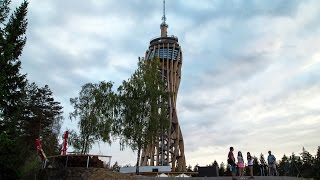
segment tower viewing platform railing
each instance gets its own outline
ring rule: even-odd
[[[170,41],[178,43],[178,37],[173,35],[172,35],[165,37],[160,37],[162,36],[155,37],[151,39],[150,44],[158,43],[164,41],[162,40],[167,41],[168,41],[172,40]]]

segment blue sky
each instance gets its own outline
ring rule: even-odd
[[[307,0],[303,1],[287,0],[268,1],[242,0],[227,1],[219,0],[167,0],[166,5],[167,22],[169,25],[168,34],[177,36],[183,52],[182,80],[179,91],[177,106],[180,124],[184,138],[187,164],[207,165],[215,160],[226,162],[229,147],[234,145],[235,151],[249,152],[257,156],[270,150],[280,159],[285,154],[300,153],[303,147],[314,155],[319,144],[320,126],[320,5],[319,1]],[[90,82],[95,83],[103,80],[115,82],[116,87],[121,81],[130,77],[136,67],[137,57],[144,55],[152,38],[160,35],[160,26],[162,14],[162,0],[110,0],[106,1],[96,0],[88,1],[70,0],[66,1],[58,0],[52,1],[30,0],[28,18],[27,42],[22,55],[22,71],[28,74],[28,79],[42,86],[48,84],[54,94],[55,100],[62,102],[65,118],[62,130],[77,128],[76,122],[68,120],[68,115],[72,110],[68,99],[77,96],[83,84]],[[123,165],[135,163],[135,153],[128,150],[119,153],[119,145],[115,142],[111,146],[103,144],[96,145],[90,153],[95,153],[113,156],[112,163],[116,161]],[[16,0],[11,5],[17,5],[22,1]]]

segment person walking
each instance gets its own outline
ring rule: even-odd
[[[238,154],[237,158],[239,171],[239,175],[240,179],[244,179],[243,175],[244,173],[244,161],[241,151],[239,151]]]
[[[250,176],[249,179],[254,179],[253,172],[253,159],[250,153],[251,152],[247,152],[247,157],[248,167],[250,172]]]
[[[276,169],[276,160],[275,156],[271,154],[271,151],[268,151],[268,155],[269,154],[267,159],[268,163],[269,172],[269,176],[275,176],[273,175],[277,172]]]
[[[234,149],[233,147],[230,147],[230,150],[228,154],[228,161],[227,161],[228,163],[231,167],[232,176],[232,180],[237,180],[236,175],[236,165],[234,155],[233,153]]]

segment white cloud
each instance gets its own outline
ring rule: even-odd
[[[314,155],[318,144],[320,117],[320,94],[320,73],[319,54],[320,40],[319,5],[317,1],[263,2],[234,1],[226,3],[221,1],[167,1],[167,22],[170,26],[168,32],[177,36],[183,51],[182,81],[180,86],[177,109],[180,124],[184,138],[187,164],[209,164],[216,160],[225,162],[229,147],[234,146],[236,150],[248,151],[257,156],[271,149],[279,160],[284,153],[288,155],[292,152],[300,153],[303,146]],[[114,81],[116,85],[128,78],[135,69],[138,56],[143,56],[149,45],[149,39],[160,35],[159,29],[162,13],[161,2],[147,1],[133,1],[127,2],[109,1],[104,2],[96,1],[90,2],[84,1],[50,2],[31,0],[29,8],[28,40],[22,56],[23,72],[28,73],[28,79],[41,85],[48,84],[56,97],[63,104],[66,118],[72,110],[68,98],[76,97],[82,85],[87,82]],[[120,153],[118,146],[114,143],[111,148],[107,145],[95,146],[91,153],[110,155],[121,164],[135,164],[136,156],[129,150]],[[68,128],[77,128],[76,123],[66,120],[62,130]]]

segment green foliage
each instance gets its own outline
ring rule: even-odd
[[[284,155],[281,160],[280,160],[278,169],[280,177],[281,176],[287,175],[287,174],[289,170],[289,159],[284,153]]]
[[[0,132],[5,132],[11,135],[16,135],[16,127],[19,126],[19,115],[22,109],[21,104],[21,100],[24,95],[22,91],[26,84],[26,76],[21,74],[20,73],[21,66],[21,62],[18,58],[20,57],[21,53],[26,41],[25,33],[27,24],[26,16],[28,3],[25,1],[20,5],[8,19],[9,11],[9,7],[10,1],[6,0],[0,2],[0,68],[0,119],[2,123],[0,123]]]
[[[36,155],[34,152],[26,161],[22,167],[21,172],[21,177],[26,177],[26,180],[28,176],[31,180],[31,178],[33,179],[34,178],[34,174],[38,174],[37,173],[39,170],[42,164],[42,162],[40,162],[36,156]]]
[[[320,146],[318,146],[317,153],[315,156],[314,160],[314,164],[312,168],[314,173],[313,177],[318,180],[320,180]]]
[[[297,157],[293,152],[292,154],[289,158],[289,170],[288,174],[291,176],[301,176],[301,172],[300,172],[302,161],[301,163],[301,159],[298,155]]]
[[[223,176],[226,170],[225,167],[225,165],[222,161],[219,167],[219,176]]]
[[[25,96],[23,100],[24,107],[23,116],[24,121],[21,123],[23,131],[20,132],[21,140],[22,138],[25,147],[30,147],[30,152],[35,152],[36,150],[34,143],[36,138],[40,137],[42,145],[44,152],[48,155],[54,155],[59,152],[58,137],[59,137],[61,124],[63,119],[62,114],[62,108],[59,102],[55,101],[53,97],[53,94],[47,84],[43,87],[38,87],[35,83],[31,83],[26,86],[25,91]]]
[[[301,152],[302,163],[301,168],[302,176],[306,178],[311,178],[313,174],[313,171],[312,166],[314,162],[313,163],[313,158],[311,154],[303,147],[302,154]]]
[[[12,179],[25,178],[25,175],[36,172],[38,161],[36,156],[35,139],[40,136],[44,151],[50,154],[56,154],[58,151],[58,138],[62,117],[62,107],[53,99],[51,91],[48,86],[38,88],[35,83],[29,84],[27,82],[26,75],[20,73],[21,63],[19,59],[22,53],[23,48],[26,42],[27,18],[26,20],[28,1],[23,1],[19,7],[10,15],[10,0],[0,0],[0,130],[1,134],[0,153],[0,175],[0,179]]]
[[[79,138],[81,138],[80,135],[76,134],[78,133],[73,130],[70,130],[69,132],[68,145],[71,145],[73,147],[76,152],[81,152],[82,145],[84,142],[82,141],[85,141]],[[89,143],[95,143],[93,142],[95,141],[91,142]],[[89,141],[88,139],[87,141]]]
[[[198,170],[199,164],[196,164],[193,169],[193,172],[198,172]]]
[[[10,10],[9,6],[10,2],[10,0],[1,0],[0,3],[0,24],[3,24],[7,18]]]
[[[224,176],[231,176],[232,174],[231,169],[231,165],[228,164],[226,167],[226,169],[224,173]]]
[[[19,176],[19,168],[17,168],[19,163],[21,162],[19,158],[19,149],[18,149],[16,141],[11,137],[4,133],[1,133],[0,136],[0,179],[17,179]]]
[[[260,174],[260,168],[258,160],[258,158],[254,156],[253,159],[253,174]]]
[[[35,139],[40,137],[44,152],[48,155],[54,155],[59,152],[58,141],[58,137],[62,120],[62,107],[53,99],[51,91],[48,86],[39,88],[35,83],[27,85],[23,90],[24,96],[20,99],[23,110],[19,116],[16,116],[20,119],[19,126],[17,124],[15,129],[16,135],[10,137],[15,137],[10,139],[15,144],[13,145],[9,144],[7,148],[12,148],[10,152],[12,156],[0,153],[4,159],[10,159],[14,158],[17,162],[14,161],[14,170],[23,177],[29,175],[32,173],[36,173],[39,168],[39,161],[35,154],[36,154]],[[5,164],[10,166],[10,162]]]
[[[192,166],[189,164],[187,168],[187,172],[192,172]]]
[[[216,166],[219,167],[218,163],[215,159],[214,162],[213,162],[210,164],[205,166],[210,167]]]
[[[71,131],[69,144],[71,144],[74,148],[82,153],[88,153],[92,146],[96,140],[101,140],[110,144],[111,144],[111,138],[114,115],[114,107],[116,100],[116,96],[112,90],[113,82],[100,82],[99,84],[95,84],[89,83],[85,84],[79,94],[79,97],[71,98],[70,101],[75,110],[70,114],[70,119],[79,119],[78,125],[80,130],[79,135],[74,131]]]
[[[121,167],[119,165],[117,161],[115,163],[111,168],[113,171],[118,172],[119,172]]]
[[[219,167],[218,163],[215,159],[212,165],[218,167]]]
[[[293,153],[292,154],[292,155],[288,157],[285,154],[279,162],[279,174],[282,176],[295,176],[293,177],[300,176],[305,178],[309,178],[320,179],[320,151],[320,147],[318,147],[318,149],[317,153],[314,157],[304,148],[302,149],[302,153],[299,154],[302,156],[298,156]]]
[[[138,69],[136,70],[128,81],[123,81],[122,85],[118,88],[119,96],[119,100],[117,106],[117,120],[116,122],[118,131],[121,138],[120,141],[122,147],[129,146],[133,151],[137,151],[137,164],[139,164],[140,152],[143,149],[149,144],[155,143],[158,139],[159,135],[167,130],[169,126],[168,111],[168,105],[169,93],[168,93],[160,71],[161,67],[158,59],[155,58],[150,61],[146,61],[143,59],[139,59],[138,65]]]

